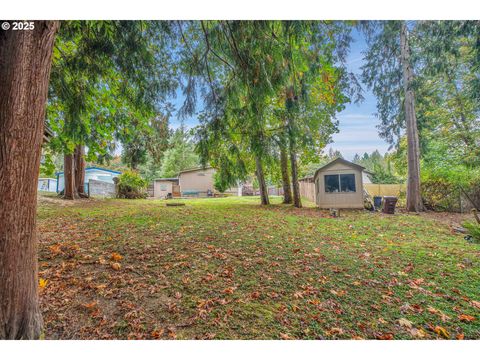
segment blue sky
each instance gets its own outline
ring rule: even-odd
[[[373,115],[376,111],[376,99],[370,91],[363,85],[364,93],[364,101],[359,104],[347,104],[346,108],[337,116],[339,123],[339,132],[333,135],[333,142],[327,145],[325,152],[332,148],[340,151],[345,158],[351,160],[357,152],[360,156],[365,152],[371,153],[375,150],[379,150],[382,154],[387,152],[389,145],[382,139],[378,135],[378,131],[375,125],[379,124],[379,120]],[[354,40],[347,61],[348,69],[359,76],[363,60],[362,51],[366,50],[366,44],[361,34],[355,31],[353,34]],[[196,117],[192,117],[183,121],[187,127],[192,127],[198,124]],[[170,119],[171,127],[175,128],[180,125],[180,121],[175,115]],[[174,101],[175,108],[179,108],[183,99],[179,91],[179,95]]]

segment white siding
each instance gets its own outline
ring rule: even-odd
[[[99,169],[87,169],[85,172],[85,184],[87,184],[90,179],[107,182],[108,183],[114,183],[113,180],[114,177],[118,177],[120,174],[113,173]],[[58,191],[61,192],[64,188],[64,174],[62,173],[63,174],[59,174],[58,181]]]

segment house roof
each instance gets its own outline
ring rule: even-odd
[[[208,169],[209,169],[213,168],[210,166],[206,166],[208,167],[203,168],[205,167],[200,167],[188,169],[184,170],[179,172],[179,175],[183,173],[197,171],[203,170],[204,171]]]
[[[154,181],[177,181],[180,179],[176,178],[156,178],[158,179],[154,179]]]
[[[336,158],[336,159],[323,166],[316,170],[314,177],[316,177],[319,172],[326,169],[331,166],[338,163],[342,163],[343,164],[357,169],[361,171],[365,171],[365,168],[362,166],[346,160],[342,158]]]
[[[118,174],[118,175],[122,174],[121,172],[108,169],[97,167],[87,167],[85,170],[86,172],[92,170],[98,170],[111,173],[114,174]],[[64,173],[65,172],[57,172],[56,175],[60,175]]]

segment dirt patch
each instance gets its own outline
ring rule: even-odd
[[[473,221],[474,219],[472,214],[468,213],[461,213],[439,212],[426,212],[421,215],[426,218],[432,219],[452,227],[452,226],[457,227],[461,226],[461,223],[465,221]]]

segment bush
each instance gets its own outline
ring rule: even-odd
[[[132,171],[126,171],[118,177],[117,192],[117,198],[132,199],[146,198],[147,194],[146,189],[148,184],[147,181],[140,177],[136,172]]]
[[[480,224],[472,222],[464,222],[462,225],[464,228],[468,230],[468,234],[471,236],[472,242],[479,243],[480,243]]]

